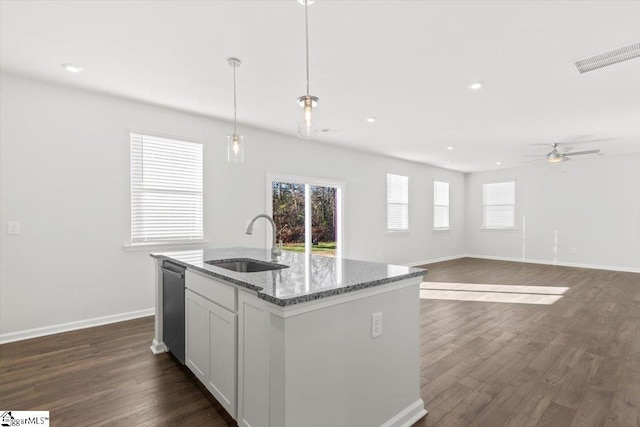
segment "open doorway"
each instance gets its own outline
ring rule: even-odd
[[[312,178],[268,174],[267,179],[267,209],[272,215],[277,227],[277,240],[285,251],[289,251],[310,253],[315,255],[341,257],[342,249],[342,183]]]

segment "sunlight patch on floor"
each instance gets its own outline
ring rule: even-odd
[[[420,286],[420,299],[452,300],[529,304],[550,305],[561,299],[563,294],[570,288],[566,287],[530,286],[457,283],[430,282],[423,282]]]

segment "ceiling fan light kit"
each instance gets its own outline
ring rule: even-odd
[[[551,143],[552,151],[545,155],[528,155],[525,157],[544,157],[548,163],[559,163],[564,162],[570,160],[570,156],[596,154],[600,153],[599,149],[581,151],[579,152],[568,152],[574,149],[568,146],[564,148],[563,152],[558,151],[558,147],[561,143]]]

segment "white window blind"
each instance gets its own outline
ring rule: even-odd
[[[406,231],[409,229],[408,210],[408,177],[399,175],[387,174],[387,229],[390,231]]]
[[[136,244],[169,242],[185,242],[203,240],[203,144],[145,135],[130,133],[131,153],[131,243]]]
[[[444,182],[434,181],[434,220],[433,227],[437,229],[449,229],[449,183]]]
[[[515,227],[515,181],[506,182],[483,184],[483,227],[493,229],[506,229]]]

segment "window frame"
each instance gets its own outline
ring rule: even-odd
[[[517,179],[511,179],[507,180],[501,180],[482,183],[482,230],[495,230],[512,231],[517,230],[516,223],[517,195]],[[508,183],[513,183],[513,203],[496,203],[488,205],[486,202],[487,194],[487,185],[504,184]],[[493,226],[487,226],[487,206],[512,206],[512,225],[503,227]]]
[[[409,196],[409,176],[391,173],[388,172],[386,175],[386,230],[387,234],[391,234],[406,233],[410,232],[410,222],[409,207],[410,203]],[[390,201],[390,176],[404,178],[406,179],[406,203],[400,202],[394,202]],[[396,205],[402,206],[406,206],[406,228],[389,228],[389,208],[391,204]]]
[[[307,188],[313,186],[331,187],[336,189],[336,258],[341,259],[343,255],[344,241],[344,202],[347,183],[343,181],[312,177],[293,175],[271,172],[267,172],[265,177],[266,187],[266,212],[273,217],[273,207],[272,186],[274,182],[283,182],[291,184],[305,185],[305,195],[310,193]],[[305,214],[305,253],[312,253],[311,247],[312,240],[306,237],[311,235],[311,217]],[[265,226],[265,237],[266,247],[271,247],[272,243],[272,232]],[[305,209],[307,208],[305,200]]]
[[[128,133],[129,162],[130,160],[129,175],[129,228],[128,241],[124,246],[124,251],[140,251],[166,248],[174,250],[184,249],[201,248],[205,247],[207,242],[204,237],[204,144],[187,138],[174,136],[164,135],[151,132],[130,129]],[[135,240],[133,235],[134,227],[134,197],[136,193],[140,194],[143,192],[138,189],[135,189],[136,181],[134,177],[134,146],[136,137],[141,138],[145,137],[170,142],[174,141],[179,143],[199,145],[200,151],[200,177],[199,208],[202,213],[198,226],[200,230],[201,237],[192,239],[158,240],[141,241]],[[182,191],[173,189],[164,191],[170,191],[176,194],[193,194],[193,191]]]
[[[434,179],[433,182],[433,230],[438,231],[445,231],[451,229],[450,214],[450,189],[451,183],[443,181],[439,181]],[[446,184],[447,192],[447,204],[438,204],[436,198],[436,188],[438,183],[442,184]],[[436,207],[446,207],[447,227],[438,227],[436,224]]]

